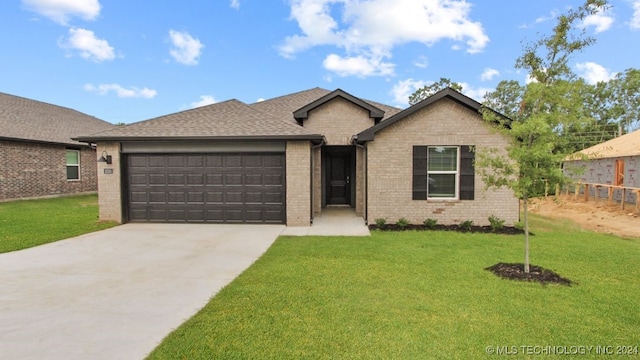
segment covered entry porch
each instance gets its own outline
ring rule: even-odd
[[[359,218],[366,219],[365,208],[366,203],[365,190],[365,159],[364,148],[348,145],[340,145],[336,146],[324,145],[313,150],[312,204],[312,218],[315,219],[322,216],[329,209],[343,208],[348,209]]]

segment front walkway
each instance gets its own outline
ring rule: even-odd
[[[301,236],[370,236],[369,230],[363,218],[355,215],[355,210],[352,208],[339,207],[333,208],[323,208],[321,215],[315,217],[312,225],[307,227],[287,227],[280,235]]]

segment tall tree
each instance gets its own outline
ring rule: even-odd
[[[527,70],[531,80],[527,85],[521,88],[510,82],[502,83],[502,87],[511,87],[515,90],[512,94],[521,100],[515,108],[511,100],[490,94],[491,104],[513,117],[511,122],[506,123],[503,117],[488,108],[484,108],[483,115],[488,122],[505,124],[499,128],[511,141],[505,152],[496,149],[476,154],[476,164],[487,187],[509,187],[523,200],[525,241],[524,248],[524,272],[530,272],[528,203],[535,191],[536,182],[543,179],[552,183],[560,183],[565,179],[560,166],[562,161],[568,154],[567,139],[561,135],[572,128],[580,127],[594,119],[587,116],[583,106],[582,95],[584,88],[570,68],[569,61],[574,54],[594,43],[594,39],[585,35],[584,31],[576,33],[575,26],[587,16],[603,10],[607,5],[606,0],[587,0],[582,6],[559,16],[551,34],[525,46],[523,55],[516,60],[515,68]]]
[[[455,90],[461,92],[463,88],[461,84],[454,82],[447,78],[440,78],[440,80],[430,85],[428,85],[416,90],[409,98],[409,104],[413,105],[427,98],[441,90],[450,87]]]

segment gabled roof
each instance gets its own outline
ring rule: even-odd
[[[302,124],[304,119],[308,119],[308,112],[336,98],[342,98],[354,104],[363,108],[369,112],[369,117],[374,119],[377,124],[384,116],[384,111],[340,89],[338,89],[294,111],[294,117],[298,123]]]
[[[363,143],[369,141],[373,141],[376,133],[413,114],[423,109],[444,98],[448,98],[476,112],[480,111],[482,104],[448,87],[442,90],[414,105],[397,113],[389,118],[366,130],[358,134],[356,137],[357,143]]]
[[[71,139],[79,136],[114,128],[114,125],[83,113],[67,108],[0,92],[0,139],[50,143],[69,145],[87,145]]]
[[[589,159],[597,159],[619,157],[640,156],[640,130],[635,131],[599,144],[593,146],[570,155],[567,160],[582,160],[585,156]]]
[[[294,111],[298,110],[315,101],[332,93],[331,91],[317,87],[311,89],[290,94],[262,101],[251,104],[250,106],[277,119],[282,119],[293,123],[297,123],[293,115]],[[383,111],[385,116],[383,120],[401,111],[401,109],[387,105],[368,100],[360,99],[368,104]]]
[[[107,141],[111,140],[124,141],[169,140],[216,139],[223,138],[232,140],[239,139],[289,139],[322,140],[322,135],[309,133],[301,126],[271,117],[238,100],[230,100],[218,103],[163,116],[124,126],[119,126],[111,130],[80,137],[80,141]]]

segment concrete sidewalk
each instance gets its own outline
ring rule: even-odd
[[[281,235],[298,236],[371,236],[370,232],[363,218],[355,215],[355,209],[347,207],[334,207],[332,208],[324,208],[320,216],[315,217],[311,226],[305,227],[287,227]]]
[[[0,254],[0,359],[143,359],[170,332],[203,307],[209,299],[261,256],[284,229],[285,225],[201,225],[179,224],[127,224],[114,228],[21,251]]]

